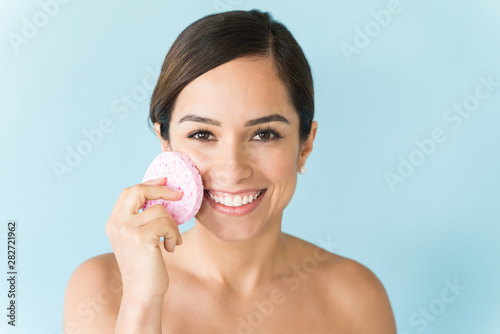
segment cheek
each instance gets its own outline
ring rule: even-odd
[[[282,180],[288,180],[290,176],[296,174],[296,170],[297,158],[293,153],[289,152],[278,151],[278,152],[273,153],[259,159],[259,169],[263,171],[264,174],[268,176],[269,179],[274,180],[278,182]]]
[[[263,175],[272,185],[272,192],[270,197],[268,197],[271,209],[272,207],[274,212],[280,212],[286,208],[290,202],[295,192],[297,181],[297,167],[296,169],[297,157],[293,154],[278,154],[278,153],[273,156],[263,165],[264,167],[260,169]]]
[[[267,155],[261,159],[259,159],[259,172],[267,181],[273,185],[273,193],[271,202],[280,210],[285,208],[291,199],[295,190],[297,181],[297,164],[298,158],[297,153],[293,150],[285,150],[277,150],[271,154]]]
[[[179,147],[175,150],[185,154],[192,160],[202,176],[207,172],[210,168],[211,163],[213,163],[213,155],[208,154],[207,150],[198,149],[194,149],[191,147]]]
[[[210,161],[210,154],[208,154],[207,149],[197,143],[187,140],[177,133],[172,129],[170,133],[171,143],[171,149],[174,151],[180,152],[188,156],[193,162],[199,171],[202,176],[207,169],[208,165]]]

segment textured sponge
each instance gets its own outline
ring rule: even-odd
[[[162,204],[176,221],[179,226],[194,217],[200,208],[203,198],[203,188],[201,176],[194,164],[187,156],[179,152],[163,152],[154,159],[147,170],[142,182],[165,177],[167,178],[165,186],[174,189],[179,189],[183,191],[183,197],[178,201],[169,201],[161,199],[155,200],[147,200],[145,204],[142,208],[144,210],[156,204]]]

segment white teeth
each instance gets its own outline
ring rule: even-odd
[[[224,204],[222,205],[233,207],[239,207],[246,204],[251,203],[263,193],[260,190],[257,194],[253,195],[245,196],[243,198],[240,196],[233,196],[235,197],[227,196],[215,196],[213,195],[208,191],[209,196],[217,203]]]
[[[242,200],[240,196],[235,196],[237,197],[234,197],[233,201],[233,205],[236,207],[238,207],[242,205]]]
[[[233,199],[231,197],[227,196],[224,199],[224,200],[223,204],[227,206],[233,206]]]

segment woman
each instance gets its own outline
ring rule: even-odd
[[[354,261],[341,257],[281,231],[283,211],[290,201],[295,190],[298,172],[304,172],[307,157],[312,150],[318,124],[313,119],[314,109],[312,76],[308,63],[300,47],[288,30],[265,13],[255,10],[229,12],[207,16],[193,23],[180,34],[167,55],[151,101],[150,117],[163,151],[177,151],[186,154],[193,160],[201,174],[205,190],[204,199],[193,228],[181,235],[175,221],[160,204],[138,213],[147,199],[179,200],[183,194],[164,186],[164,178],[126,188],[121,194],[106,225],[106,230],[114,252],[89,259],[77,268],[68,282],[65,300],[64,323],[65,333],[337,333],[396,334],[393,315],[385,290],[379,281],[368,269]]]

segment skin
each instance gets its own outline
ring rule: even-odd
[[[387,295],[381,283],[372,272],[357,262],[334,254],[281,231],[283,211],[292,198],[296,185],[298,168],[304,164],[312,150],[318,123],[313,122],[310,137],[302,144],[299,139],[299,118],[291,103],[284,85],[277,76],[270,59],[240,58],[222,65],[204,74],[185,87],[179,96],[172,114],[169,143],[159,135],[159,124],[154,124],[163,151],[179,151],[189,156],[200,171],[205,189],[232,192],[265,189],[261,202],[251,213],[236,217],[213,210],[206,197],[195,219],[195,226],[180,236],[177,225],[162,206],[154,206],[139,214],[137,210],[148,199],[164,198],[177,201],[181,195],[163,186],[161,180],[126,188],[120,196],[106,227],[114,252],[91,258],[80,265],[71,276],[66,292],[64,314],[65,333],[297,333],[345,333],[396,334],[393,315]],[[246,122],[275,114],[287,120],[249,126]],[[200,122],[200,118],[211,120],[211,124]],[[186,120],[187,115],[194,115],[199,118]],[[159,236],[165,236],[165,242],[158,242]]]

